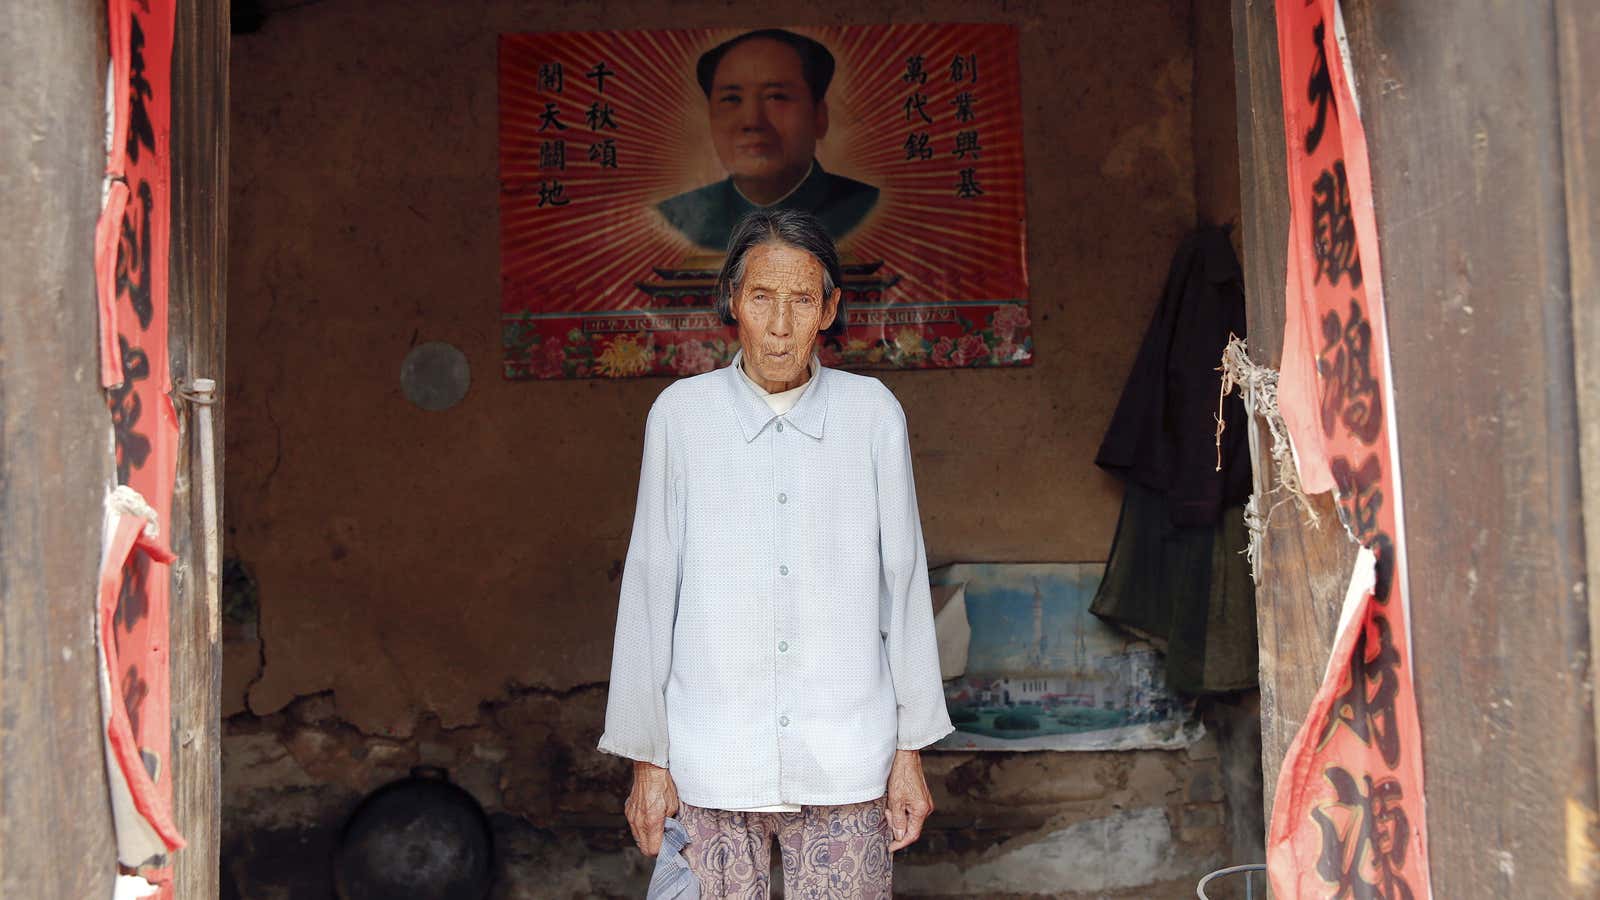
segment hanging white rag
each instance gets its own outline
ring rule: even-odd
[[[673,817],[667,817],[664,823],[662,844],[645,900],[699,900],[699,883],[682,854],[689,841],[689,836],[683,825]]]

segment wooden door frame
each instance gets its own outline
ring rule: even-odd
[[[1597,729],[1590,661],[1600,648],[1600,611],[1586,591],[1600,541],[1600,288],[1597,283],[1600,104],[1592,88],[1600,46],[1600,12],[1577,0],[1444,7],[1368,0],[1344,0],[1344,13],[1373,171],[1407,532],[1417,693],[1423,733],[1431,868],[1436,896],[1588,896],[1596,889]],[[1270,806],[1277,769],[1323,672],[1353,547],[1324,503],[1325,525],[1311,530],[1286,510],[1274,517],[1265,548],[1264,581],[1258,593],[1262,671],[1264,758]],[[1261,362],[1276,363],[1281,347],[1288,211],[1276,30],[1272,0],[1233,0],[1250,345]]]
[[[212,409],[217,487],[216,523],[222,522],[225,325],[226,321],[229,26],[228,5],[200,0],[177,0],[172,83],[172,239],[170,243],[169,338],[173,383],[184,389],[196,378],[211,378],[220,386]],[[189,845],[173,857],[176,900],[215,900],[219,893],[221,790],[221,644],[211,605],[221,599],[206,583],[205,530],[194,404],[179,401],[180,451],[173,505],[175,528],[170,633],[175,818]]]
[[[0,797],[0,897],[110,897],[116,867],[99,692],[98,648],[94,625],[107,492],[115,477],[106,400],[98,379],[100,368],[93,251],[105,161],[106,34],[104,0],[11,4],[0,38],[0,190],[6,213],[0,220],[0,443]]]
[[[8,897],[110,897],[117,870],[94,628],[106,494],[114,476],[106,400],[99,383],[98,311],[95,303],[94,232],[102,201],[107,47],[106,0],[19,4],[0,39],[0,105],[10,126],[0,141],[0,174],[10,214],[0,218],[0,241],[11,253],[0,264],[0,601],[0,782],[5,799],[0,825],[0,895]],[[228,14],[226,5],[178,0],[174,55],[171,151],[173,186],[169,299],[173,383],[181,388],[195,375],[222,379],[226,237]],[[220,791],[220,655],[198,571],[202,514],[193,484],[193,408],[179,402],[181,447],[173,507],[174,564],[170,630],[175,820],[189,845],[173,857],[178,899],[213,900],[218,894]]]

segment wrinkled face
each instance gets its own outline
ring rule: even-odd
[[[731,302],[748,375],[770,393],[796,386],[806,379],[819,332],[831,326],[837,313],[841,292],[837,286],[829,297],[822,294],[824,267],[811,253],[787,245],[768,243],[754,247],[747,253],[743,280]]]
[[[810,167],[817,141],[825,135],[828,125],[826,103],[816,103],[804,78],[799,52],[784,44],[770,39],[753,39],[735,46],[723,56],[714,74],[710,98],[710,124],[716,152],[727,171],[738,178],[764,180],[791,177],[796,183]]]

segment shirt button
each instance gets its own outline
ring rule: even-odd
[[[781,421],[776,424],[776,431],[780,433],[784,432],[784,426]]]
[[[780,575],[787,576],[789,573],[789,569],[785,564],[779,567]]]
[[[781,652],[786,652],[788,648],[787,642],[780,641],[778,645],[778,650]]]
[[[787,501],[787,497],[786,493],[779,492],[777,499],[780,504],[785,504]]]
[[[780,726],[787,727],[789,724],[789,717],[785,716],[780,716],[779,722]]]

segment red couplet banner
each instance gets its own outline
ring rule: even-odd
[[[1269,873],[1275,896],[1287,898],[1380,898],[1396,900],[1431,897],[1420,730],[1414,693],[1404,535],[1384,303],[1365,137],[1337,34],[1341,29],[1335,0],[1279,0],[1276,6],[1291,206],[1287,314],[1278,402],[1296,446],[1303,481],[1309,490],[1334,489],[1342,523],[1364,549],[1352,583],[1325,678],[1280,772],[1268,840]]]
[[[920,24],[748,30],[719,29],[503,35],[500,42],[500,189],[503,337],[507,378],[568,378],[695,374],[724,364],[737,348],[734,332],[714,314],[715,280],[732,226],[748,211],[764,207],[808,210],[818,216],[842,249],[847,330],[824,341],[819,351],[828,366],[908,368],[1027,365],[1033,357],[1025,265],[1024,194],[1017,31],[1009,25]]]
[[[184,846],[172,817],[169,630],[171,506],[176,470],[178,427],[172,400],[168,347],[168,263],[170,228],[170,153],[171,71],[175,8],[172,0],[110,0],[107,7],[112,79],[106,202],[96,229],[96,257],[101,331],[102,373],[114,437],[117,491],[102,569],[99,608],[103,714],[119,863],[162,885],[159,897],[170,896],[170,852]]]

